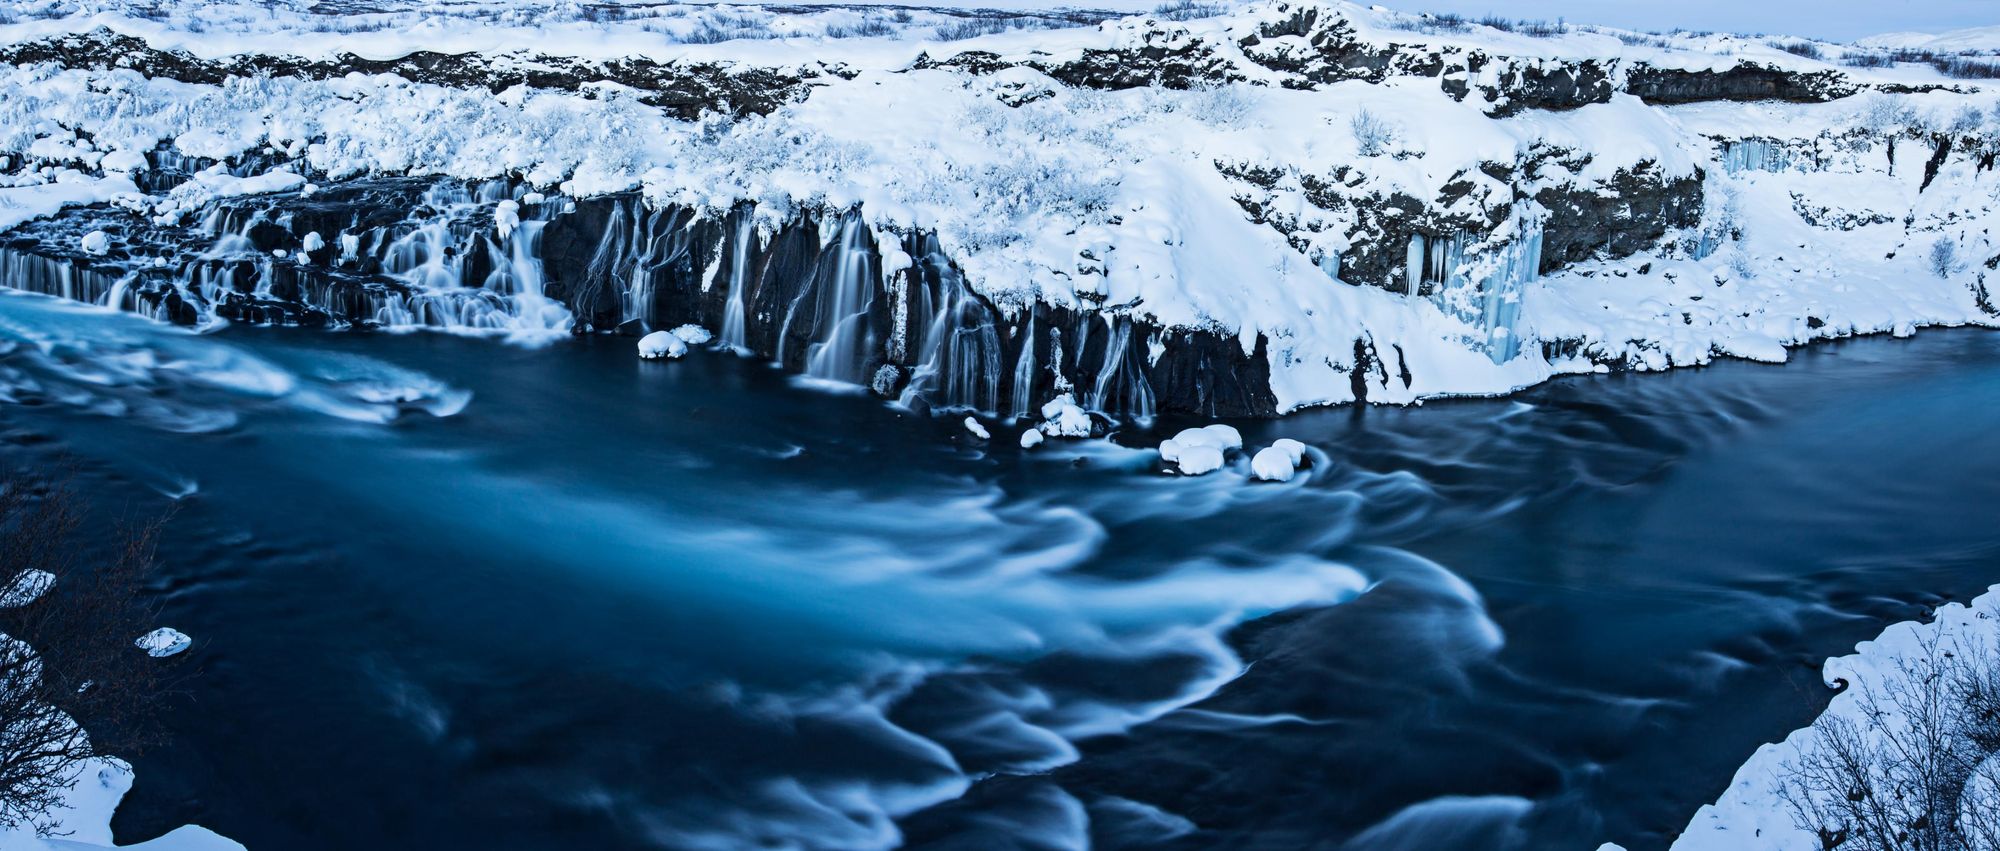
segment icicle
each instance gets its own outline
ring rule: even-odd
[[[1738,174],[1750,171],[1777,172],[1791,170],[1797,158],[1789,147],[1782,143],[1767,139],[1744,139],[1724,142],[1721,160],[1726,174]]]
[[[1419,294],[1421,284],[1424,278],[1424,261],[1426,253],[1426,238],[1420,234],[1413,234],[1410,239],[1406,254],[1406,293],[1413,298]]]
[[[1543,235],[1540,220],[1521,212],[1521,234],[1492,254],[1467,261],[1465,235],[1455,235],[1432,249],[1429,279],[1437,284],[1429,297],[1438,308],[1479,329],[1481,336],[1479,344],[1497,364],[1518,355],[1519,343],[1516,330],[1521,298],[1528,283],[1539,277]]]

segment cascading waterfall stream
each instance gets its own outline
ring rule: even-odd
[[[1060,392],[1112,419],[1148,419],[1162,406],[1156,382],[1165,381],[1176,410],[1207,414],[1269,410],[1257,364],[1233,336],[1159,329],[1138,318],[1048,304],[995,305],[973,288],[932,233],[878,238],[859,211],[799,214],[764,233],[747,202],[725,213],[649,202],[634,193],[580,201],[540,198],[507,181],[467,183],[406,178],[373,178],[331,185],[309,194],[288,192],[214,199],[179,225],[115,208],[78,208],[16,228],[0,251],[0,274],[8,286],[103,305],[188,327],[226,321],[279,325],[432,329],[540,340],[575,330],[641,332],[692,323],[720,329],[719,343],[775,360],[813,379],[862,387],[915,407],[1029,418]],[[110,251],[83,252],[83,236],[98,230],[111,236]]]
[[[734,232],[734,243],[730,247],[730,256],[727,306],[719,337],[723,344],[739,351],[748,351],[747,317],[750,309],[748,288],[751,248],[755,239],[754,217],[749,209],[740,209],[737,214]]]
[[[864,384],[869,376],[863,375],[870,334],[868,317],[878,276],[873,249],[867,229],[858,215],[850,215],[842,222],[830,288],[818,289],[816,328],[825,329],[823,336],[808,348],[806,374],[813,378],[856,384]]]
[[[997,413],[999,405],[1002,353],[1001,337],[993,313],[975,298],[932,237],[925,239],[924,267],[938,283],[935,298],[926,287],[916,286],[915,311],[919,315],[929,312],[931,320],[922,332],[920,360],[900,398],[906,406],[923,398],[935,407]]]
[[[280,324],[349,324],[537,335],[567,332],[572,321],[567,308],[546,295],[539,240],[555,205],[539,204],[517,225],[520,190],[501,180],[469,186],[455,181],[431,181],[420,190],[409,178],[361,182],[310,199],[289,193],[220,198],[195,214],[189,227],[157,223],[117,211],[78,211],[74,218],[33,222],[19,229],[55,251],[6,250],[6,285],[184,324],[205,325],[224,318]],[[102,230],[113,235],[113,250],[90,256],[75,252],[83,231]],[[408,210],[398,218],[384,217],[388,210]]]

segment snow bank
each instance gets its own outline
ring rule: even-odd
[[[1782,742],[1762,746],[1739,770],[1719,800],[1701,808],[1673,846],[1673,851],[1817,851],[1822,847],[1817,836],[1796,827],[1780,794],[1786,764],[1796,764],[1818,738],[1819,730],[1809,726],[1791,734]],[[1830,688],[1846,687],[1830,703],[1823,717],[1843,718],[1865,726],[1864,703],[1867,696],[1886,697],[1885,690],[1906,676],[1898,659],[1922,657],[1928,645],[1948,647],[1976,647],[2000,641],[2000,585],[1966,605],[1952,603],[1939,608],[1929,623],[1912,621],[1892,625],[1877,638],[1857,645],[1855,654],[1827,660],[1822,677]]]
[[[121,846],[113,845],[111,822],[116,807],[132,786],[134,776],[130,766],[117,759],[101,758],[81,763],[62,802],[51,814],[56,821],[50,838],[36,837],[31,827],[0,828],[0,851],[82,851],[101,848],[142,849],[146,851],[245,851],[244,846],[199,826],[182,826],[152,840]]]

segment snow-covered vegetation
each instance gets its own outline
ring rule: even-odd
[[[1760,750],[1739,771],[1719,801],[1702,809],[1673,847],[1678,851],[1820,851],[1831,848],[1984,851],[2000,848],[2000,588],[1965,605],[1943,605],[1929,623],[1903,622],[1857,647],[1857,654],[1827,661],[1823,674],[1828,686],[1842,689],[1816,723]]]

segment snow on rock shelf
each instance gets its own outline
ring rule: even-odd
[[[96,302],[190,325],[223,320],[537,335],[712,328],[722,343],[818,379],[859,385],[907,404],[1022,419],[1042,411],[1046,437],[1088,435],[1091,417],[1268,416],[1316,405],[1501,394],[1564,374],[1691,365],[1729,356],[1774,361],[1813,339],[1995,321],[1993,207],[2000,190],[2000,99],[1988,83],[1946,78],[1950,63],[1842,62],[1875,47],[1823,45],[1816,60],[1777,40],[1725,35],[1656,36],[1575,25],[1538,36],[1321,0],[1265,0],[1163,12],[883,10],[852,6],[640,6],[495,14],[479,1],[438,10],[389,2],[349,16],[237,4],[189,4],[185,16],[110,12],[0,24],[0,85],[39,94],[0,103],[0,284]],[[204,288],[219,267],[244,280]],[[1043,413],[1059,397],[1078,410]]]

